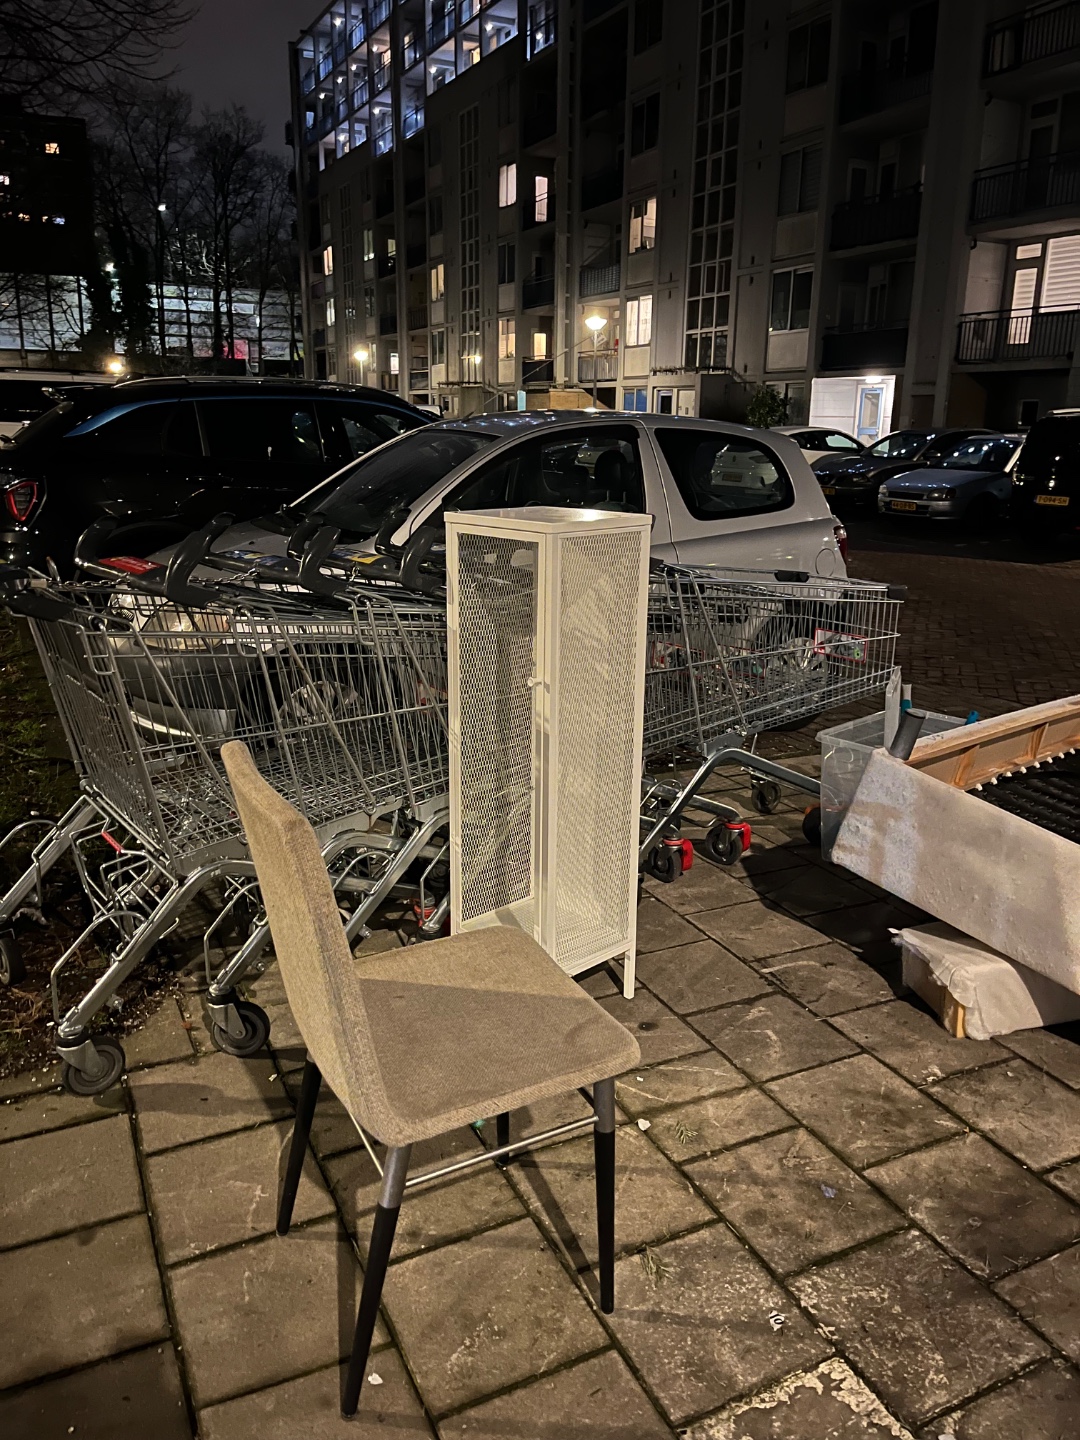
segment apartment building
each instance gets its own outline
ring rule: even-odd
[[[740,417],[755,386],[766,382],[786,397],[790,419],[838,426],[871,439],[898,425],[941,423],[1027,424],[1038,412],[1080,400],[1072,369],[1080,296],[1080,95],[1080,2],[1014,6],[994,0],[752,0],[396,0],[333,0],[292,47],[293,129],[301,223],[306,351],[312,374],[378,384],[453,414],[554,404]]]

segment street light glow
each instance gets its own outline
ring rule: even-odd
[[[108,373],[115,375],[119,375],[124,373],[125,367],[124,362],[118,358],[112,358],[106,364],[105,368]]]
[[[361,347],[356,349],[353,353],[353,358],[360,364],[366,363],[369,357],[369,351],[365,348]]]
[[[607,318],[598,314],[594,314],[585,318],[585,326],[595,335],[607,325]]]

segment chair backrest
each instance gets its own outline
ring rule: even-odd
[[[232,740],[220,749],[256,870],[279,968],[292,1011],[309,1053],[333,1090],[361,1123],[378,1135],[378,1118],[388,1103],[380,1074],[372,1062],[373,1050],[367,1013],[353,975],[353,962],[327,870],[313,829],[304,816],[264,779],[245,744]],[[356,1111],[362,1096],[365,1114]]]

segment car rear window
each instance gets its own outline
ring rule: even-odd
[[[937,463],[943,467],[960,469],[983,470],[1003,469],[1010,461],[1017,448],[1017,441],[990,436],[986,437],[973,437],[960,443],[940,457]]]
[[[794,504],[794,492],[790,479],[775,455],[763,445],[751,439],[689,428],[659,428],[653,433],[689,512],[699,520],[727,519],[782,510]]]

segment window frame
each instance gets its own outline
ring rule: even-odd
[[[628,221],[628,254],[644,253],[656,249],[656,240],[658,205],[658,197],[655,194],[630,201]],[[651,233],[647,233],[650,223],[650,206],[651,208]],[[639,244],[635,244],[635,228]],[[640,214],[635,214],[635,210],[639,210]]]
[[[660,125],[660,101],[661,91],[657,89],[631,103],[629,134],[629,152],[632,157],[647,153],[658,146]]]
[[[801,332],[809,329],[814,287],[813,282],[814,270],[813,266],[793,266],[772,271],[769,298],[769,334]],[[809,275],[809,289],[806,299],[806,324],[795,325],[791,322],[796,313],[795,304],[797,278]],[[782,325],[775,325],[777,297],[777,282],[787,277],[786,323]]]
[[[500,164],[498,172],[498,208],[503,209],[509,208],[516,204],[517,198],[517,161],[511,161]]]
[[[822,16],[794,27],[788,32],[785,60],[785,94],[793,94],[825,84],[828,80],[831,45],[831,16]],[[793,63],[793,42],[804,34],[806,38],[798,68],[799,76],[793,76],[796,67]]]
[[[639,348],[651,345],[653,294],[649,293],[628,297],[626,304],[625,327],[625,344],[627,348],[634,347]]]

